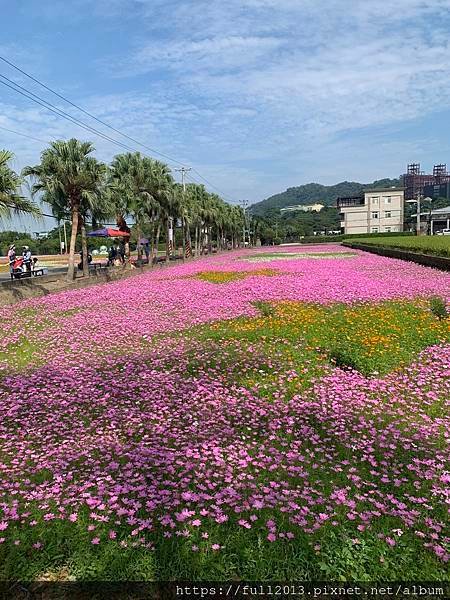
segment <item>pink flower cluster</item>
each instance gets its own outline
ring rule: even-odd
[[[292,385],[283,387],[269,400],[260,383],[240,386],[232,376],[236,369],[244,374],[260,369],[277,369],[277,356],[267,357],[257,343],[251,353],[237,343],[208,342],[207,346],[186,336],[154,340],[150,346],[140,345],[143,336],[185,328],[211,320],[253,313],[252,300],[291,299],[325,302],[371,300],[436,293],[449,295],[450,275],[406,263],[359,253],[355,258],[320,260],[297,259],[266,265],[280,270],[278,277],[253,277],[220,286],[195,279],[195,273],[210,269],[248,270],[262,268],[243,261],[239,252],[227,257],[214,257],[115,283],[25,302],[10,310],[3,347],[24,336],[45,351],[48,360],[29,377],[5,373],[0,383],[0,528],[4,540],[18,527],[34,527],[60,520],[77,525],[86,518],[92,545],[114,540],[126,547],[129,542],[120,538],[126,530],[136,543],[150,548],[161,538],[189,538],[194,553],[206,542],[219,552],[221,527],[262,531],[268,543],[286,542],[306,532],[312,539],[325,527],[339,527],[353,535],[376,529],[378,521],[390,519],[394,531],[408,530],[439,559],[447,562],[449,537],[445,529],[449,500],[448,471],[450,346],[430,347],[410,367],[382,378],[367,378],[354,371],[331,368],[308,390],[292,396]],[[16,320],[24,308],[38,311],[33,321]],[[396,544],[400,534],[385,532],[386,546]],[[230,357],[229,371],[216,357]]]
[[[402,261],[359,252],[354,257],[313,259],[300,258],[284,261],[272,261],[252,263],[244,259],[256,253],[262,256],[268,251],[263,249],[258,251],[236,251],[227,255],[213,256],[161,270],[157,270],[117,282],[25,301],[15,306],[0,309],[3,331],[0,341],[0,353],[25,337],[45,355],[47,362],[54,358],[58,363],[67,356],[72,360],[81,360],[95,348],[106,349],[117,346],[119,337],[123,338],[123,344],[135,344],[158,333],[184,329],[213,320],[227,319],[257,313],[251,303],[256,300],[293,300],[324,303],[386,300],[438,294],[450,300],[450,274]],[[224,284],[212,283],[195,278],[196,274],[206,270],[241,271],[259,270],[266,267],[277,270],[279,274],[275,276],[254,276]],[[318,246],[307,249],[311,253],[344,251],[340,246]],[[289,247],[282,252],[305,252],[304,247]],[[24,310],[34,311],[32,316],[24,315]]]

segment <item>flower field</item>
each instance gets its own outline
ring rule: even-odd
[[[404,262],[332,246],[274,250],[245,250],[209,257],[115,282],[29,300],[0,309],[0,578],[29,580],[220,579],[413,580],[439,581],[447,579],[450,535],[448,530],[450,469],[448,461],[450,377],[450,319],[432,309],[432,298],[439,297],[450,304],[450,274]]]

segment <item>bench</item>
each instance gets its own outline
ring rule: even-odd
[[[89,265],[89,270],[94,272],[96,273],[107,269],[107,267],[105,264],[101,263],[92,263],[90,264]]]

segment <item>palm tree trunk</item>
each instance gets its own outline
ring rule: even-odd
[[[192,253],[191,234],[190,227],[189,223],[186,223],[186,238],[187,244],[190,249],[190,257],[188,258],[192,258]]]
[[[157,260],[158,254],[159,243],[161,228],[161,223],[159,220],[158,222],[155,240],[155,249],[154,247],[155,253],[155,257]]]
[[[182,228],[182,260],[184,263],[186,256],[186,237],[185,226],[185,222],[184,215],[181,220]]]
[[[170,219],[168,218],[167,217],[166,236],[166,262],[167,264],[170,260],[169,243]]]
[[[85,277],[89,277],[89,272],[88,253],[87,242],[86,229],[84,219],[81,215],[80,219],[81,233],[82,253],[83,275]]]
[[[72,210],[72,227],[70,243],[69,256],[67,279],[69,281],[73,281],[75,278],[75,252],[76,238],[78,229],[79,213],[78,211],[79,209],[78,205],[75,205]]]
[[[136,221],[136,227],[137,245],[137,249],[138,265],[142,265],[142,245],[140,244],[141,234],[141,230],[139,221]]]
[[[201,252],[203,253],[204,248],[205,250],[207,249],[208,239],[208,228],[205,226],[202,227],[201,242]]]
[[[198,229],[198,225],[196,225],[195,228],[195,237],[194,244],[195,252],[195,256],[198,257],[198,240],[199,234]]]

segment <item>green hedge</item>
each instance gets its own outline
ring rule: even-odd
[[[378,246],[382,247],[397,248],[410,251],[447,257],[450,257],[450,236],[415,236],[408,238],[397,236],[382,240],[376,241],[367,236],[363,238],[358,238],[355,242]]]
[[[325,236],[307,236],[301,239],[299,243],[315,243],[338,242],[348,239],[363,238],[368,239],[376,238],[414,236],[414,232],[408,232],[381,232],[377,233],[346,234],[335,235]]]

